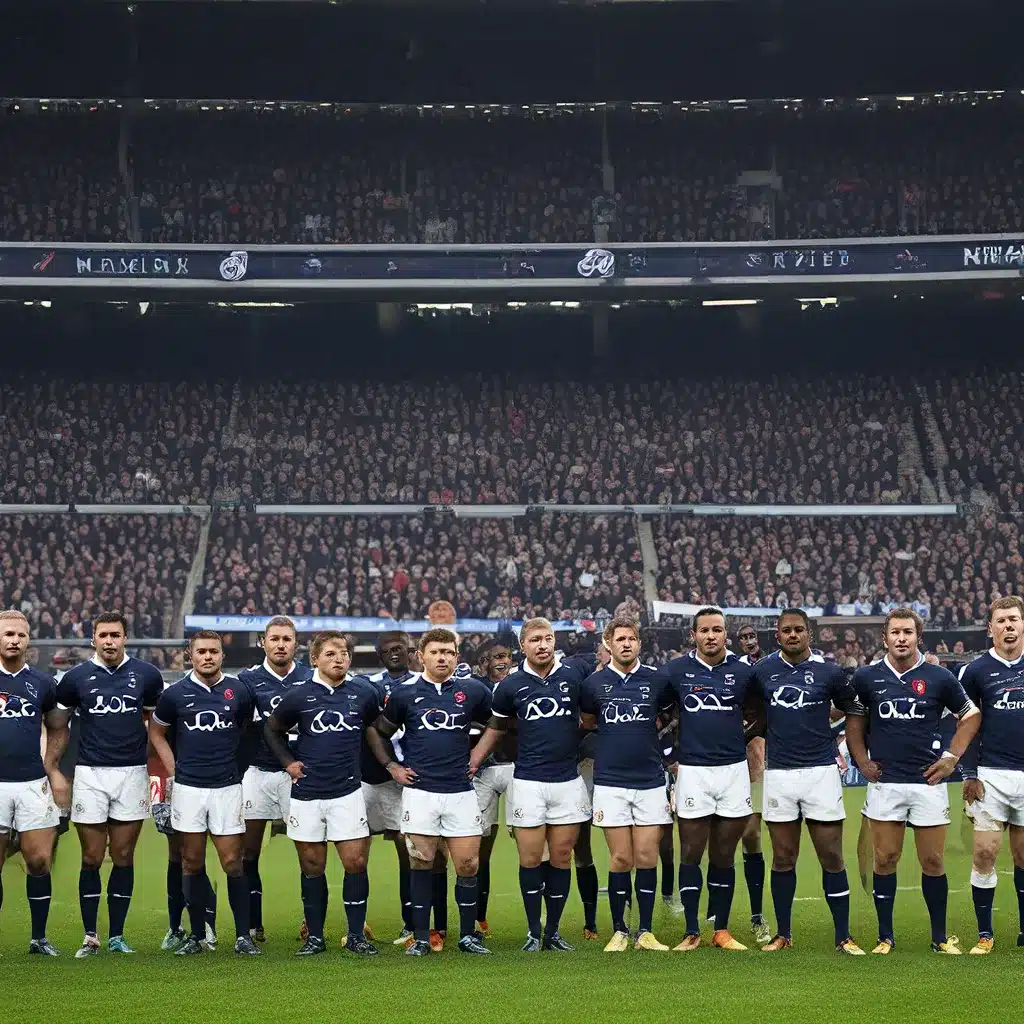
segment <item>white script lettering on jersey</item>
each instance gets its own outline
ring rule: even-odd
[[[878,714],[881,719],[914,720],[925,719],[927,716],[919,706],[919,702],[913,698],[897,698],[895,699],[881,701],[878,706]]]
[[[327,710],[321,710],[314,717],[310,725],[310,732],[317,735],[329,732],[360,731],[360,726],[347,723],[342,712]]]
[[[687,712],[696,713],[703,711],[719,711],[730,712],[736,710],[733,704],[734,694],[727,694],[719,695],[712,692],[706,693],[688,693],[683,700],[683,707]]]
[[[116,695],[108,697],[98,693],[95,697],[95,704],[91,707],[86,708],[86,713],[95,715],[118,714],[133,714],[138,712],[138,702],[136,697],[129,695],[122,696]]]
[[[432,731],[458,731],[464,728],[462,712],[448,712],[442,709],[428,709],[422,713],[418,729]]]
[[[558,699],[546,695],[529,700],[523,717],[525,721],[532,721],[557,717],[569,717],[572,713],[570,708],[562,706]]]
[[[218,712],[209,710],[204,710],[196,713],[194,723],[184,722],[186,728],[190,731],[212,731],[231,729],[233,723],[222,719]]]
[[[602,720],[607,724],[611,724],[650,721],[650,716],[645,715],[642,708],[635,704],[628,708],[623,708],[615,704],[606,704],[602,710]]]
[[[785,709],[796,709],[823,704],[824,701],[810,700],[808,692],[800,687],[790,684],[784,684],[773,691],[770,704]]]

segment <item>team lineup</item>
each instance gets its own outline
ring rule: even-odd
[[[310,669],[295,663],[296,631],[288,617],[272,618],[262,639],[265,661],[236,675],[224,674],[222,637],[202,630],[189,640],[190,674],[165,688],[159,669],[126,654],[127,624],[118,612],[93,621],[94,656],[56,680],[29,665],[30,627],[20,611],[0,612],[0,867],[15,831],[25,863],[32,954],[61,955],[47,938],[53,853],[61,809],[68,810],[81,842],[79,896],[84,938],[76,958],[97,955],[102,864],[109,853],[107,952],[131,954],[125,935],[134,882],[134,852],[150,814],[168,840],[168,931],[161,948],[194,957],[210,947],[211,883],[205,869],[209,841],[225,874],[238,955],[259,956],[264,938],[259,857],[268,822],[283,822],[297,853],[303,916],[301,957],[326,953],[328,845],[334,845],[344,870],[345,952],[370,958],[379,952],[366,923],[371,835],[396,844],[403,929],[395,941],[414,957],[441,950],[447,929],[447,860],[454,866],[460,952],[487,956],[491,852],[500,829],[499,806],[516,844],[526,933],[523,951],[573,952],[559,930],[575,862],[588,939],[597,939],[598,879],[590,847],[592,826],[602,830],[608,849],[609,952],[670,950],[654,934],[658,863],[672,857],[674,821],[679,843],[678,898],[685,924],[676,952],[701,948],[700,902],[706,879],[711,947],[743,952],[729,928],[741,842],[755,942],[766,953],[789,949],[803,823],[818,859],[837,953],[864,956],[853,935],[843,841],[845,812],[834,721],[843,718],[850,755],[869,783],[863,813],[870,826],[878,956],[894,951],[897,870],[908,823],[913,831],[934,952],[957,955],[959,942],[947,933],[944,853],[950,813],[946,780],[960,764],[974,833],[971,881],[980,956],[994,949],[992,915],[1002,831],[1008,831],[1024,946],[1024,601],[1014,596],[991,603],[991,649],[956,675],[920,655],[923,621],[908,607],[891,610],[883,627],[884,658],[850,677],[812,651],[812,622],[800,608],[779,613],[776,652],[760,658],[754,631],[740,631],[741,658],[728,649],[725,615],[711,606],[693,616],[690,652],[657,669],[640,663],[640,626],[617,616],[604,628],[600,655],[561,655],[550,621],[529,619],[518,636],[489,643],[483,680],[458,663],[459,638],[452,629],[435,625],[413,645],[404,632],[381,634],[377,646],[382,672],[351,675],[353,640],[343,633],[322,632],[311,642]],[[776,924],[773,932],[762,915],[761,818],[772,842],[770,889]],[[79,745],[72,781],[60,771],[73,720]],[[164,800],[150,805],[150,761],[166,776]],[[948,744],[939,739],[943,715],[956,722]]]

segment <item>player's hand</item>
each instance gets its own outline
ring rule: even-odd
[[[70,810],[71,806],[71,783],[59,770],[55,770],[49,777],[52,794],[54,802],[60,810]]]
[[[985,796],[985,788],[983,782],[979,779],[966,779],[963,784],[963,797],[965,802],[970,805],[979,800],[983,800]]]
[[[300,761],[294,761],[285,768],[292,780],[296,782],[305,777],[304,770],[304,764]]]
[[[869,782],[876,782],[880,781],[882,774],[882,768],[878,763],[872,760],[869,760],[856,766]]]
[[[411,768],[394,761],[388,770],[394,780],[404,786],[410,786],[416,783],[417,775]]]
[[[468,770],[468,775],[470,779],[473,779],[480,770],[480,763],[477,762],[471,757],[469,761]]]
[[[950,776],[960,760],[952,754],[945,753],[925,769],[924,776],[929,785],[936,785]]]
[[[842,753],[837,751],[836,756],[836,763],[841,773],[844,774],[848,771],[848,764],[847,760]]]

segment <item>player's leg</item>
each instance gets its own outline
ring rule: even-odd
[[[634,866],[631,825],[601,825],[609,853],[608,898],[612,921],[612,937],[605,951],[623,951],[627,950],[630,931],[626,917],[626,910],[632,884],[631,874]],[[598,790],[598,800],[602,799]]]
[[[957,953],[961,952],[954,943],[947,942],[946,926],[948,893],[948,880],[945,872],[944,854],[947,826],[943,825],[914,826],[915,845],[922,872],[921,881],[922,891],[928,910],[931,927],[933,949],[940,952]]]
[[[745,814],[741,817],[724,817],[718,814],[711,818],[708,841],[708,887],[715,890],[714,901],[715,918],[713,944],[721,948],[742,950],[746,948],[731,937],[728,928],[731,909],[735,888],[735,852],[748,822],[749,815]]]
[[[250,934],[250,908],[248,882],[244,872],[243,856],[244,834],[244,824],[237,833],[219,834],[211,831],[210,838],[216,850],[220,864],[227,878],[228,898],[235,926],[235,952],[247,955],[259,954],[259,950],[252,942]],[[240,807],[238,818],[241,822]]]
[[[657,951],[667,951],[668,947],[657,941],[653,932],[653,917],[657,891],[657,871],[663,826],[659,824],[634,824],[631,830],[634,881],[638,912],[638,928],[635,940],[635,948]]]
[[[539,944],[542,931],[542,913],[544,880],[541,865],[546,843],[547,825],[542,824],[532,827],[515,827],[515,839],[519,856],[519,881],[528,927],[528,940],[533,939]],[[518,780],[515,788],[521,787]]]
[[[682,951],[696,949],[700,944],[699,903],[703,881],[701,862],[710,837],[711,817],[707,816],[691,818],[680,817],[678,823],[679,845],[679,896],[684,909],[686,933],[683,940],[676,949]]]
[[[448,859],[445,843],[442,839],[438,844],[431,870],[431,905],[433,920],[433,927],[431,935],[432,950],[440,952],[443,948],[443,940],[447,937],[448,925]]]
[[[82,946],[76,951],[75,958],[82,958],[100,953],[100,945],[97,932],[98,911],[102,895],[101,869],[107,850],[107,826],[105,821],[101,824],[92,824],[76,821],[75,826],[79,838],[81,853],[81,863],[79,875],[79,903],[84,935]],[[80,793],[76,792],[74,798],[77,806],[81,806]]]
[[[265,942],[262,908],[262,879],[260,873],[260,859],[267,821],[247,818],[245,822],[245,831],[243,843],[243,867],[249,888],[250,920],[252,935],[255,941]]]
[[[765,862],[762,850],[762,815],[756,812],[751,815],[742,837],[742,851],[743,869],[750,905],[750,923],[757,942],[771,938],[769,928],[763,917],[763,894],[765,878]]]
[[[895,943],[893,922],[894,906],[897,889],[897,868],[902,852],[906,827],[906,820],[881,820],[872,818],[870,835],[872,840],[873,872],[872,892],[878,923],[878,944],[872,952],[879,953],[889,953]]]
[[[674,835],[673,827],[667,826],[663,828],[659,843],[659,856],[661,868],[661,892],[663,903],[675,913],[678,905],[676,890]]]
[[[59,955],[58,951],[47,941],[46,930],[52,895],[51,867],[56,831],[55,827],[34,828],[25,830],[19,827],[20,823],[16,820],[15,824],[18,828],[20,847],[26,870],[26,893],[30,908],[32,939],[29,951],[51,955]]]
[[[580,826],[577,840],[573,852],[576,871],[576,882],[584,913],[584,939],[598,939],[597,914],[599,887],[599,881],[592,850],[592,822],[583,822]]]
[[[862,952],[852,940],[850,933],[850,891],[843,853],[844,820],[832,821],[820,821],[807,819],[808,831],[822,869],[822,882],[826,901],[833,918],[835,943],[838,950],[857,956]]]
[[[1009,846],[1014,865],[1013,881],[1017,899],[1018,909],[1019,931],[1017,942],[1017,946],[1024,946],[1024,825],[1012,823],[1009,826]],[[1024,817],[1024,812],[1018,812],[1015,817]]]
[[[410,865],[410,892],[412,903],[411,907],[414,935],[414,942],[406,951],[415,955],[421,955],[429,950],[431,905],[432,901],[432,871],[439,841],[439,836],[414,833],[406,833],[406,841]],[[425,796],[433,796],[433,794],[421,794]]]
[[[484,938],[489,937],[489,928],[487,924],[487,916],[490,888],[490,863],[491,857],[498,833],[498,826],[495,822],[488,827],[489,821],[485,818],[484,824],[485,832],[481,839],[480,854],[480,863],[478,875],[478,896],[476,922],[477,929]]]
[[[168,930],[161,944],[161,949],[173,951],[180,947],[187,937],[181,924],[186,904],[183,888],[183,878],[181,856],[181,840],[179,832],[167,833],[168,851],[168,861],[166,873],[166,889],[168,916]]]
[[[974,824],[971,881],[972,896],[977,922],[979,941],[970,951],[973,955],[983,955],[991,951],[994,944],[993,911],[994,897],[997,883],[996,862],[1002,842],[1003,823],[980,815],[976,800],[974,808]]]
[[[794,820],[780,821],[770,820],[767,824],[772,846],[771,893],[776,921],[776,935],[763,949],[770,952],[789,947],[792,939],[792,911],[796,888],[796,866],[799,854],[801,835],[801,821],[798,816]]]
[[[109,850],[112,864],[107,886],[107,898],[109,929],[108,936],[108,949],[113,952],[128,953],[134,952],[124,940],[124,928],[134,889],[135,874],[134,863],[135,851],[141,834],[143,823],[142,819],[125,821],[112,819],[108,823]]]
[[[301,875],[301,896],[307,932],[306,938],[296,955],[304,957],[323,953],[326,948],[324,937],[326,910],[323,895],[327,858],[327,841],[305,841],[294,839]]]
[[[480,846],[482,827],[481,816],[475,792],[470,791],[442,795],[440,802],[440,832],[455,869],[455,899],[459,915],[459,952],[485,955],[489,953],[476,933],[476,915],[478,895],[478,877]]]
[[[545,921],[543,944],[545,949],[568,951],[573,948],[559,937],[559,928],[571,885],[571,863],[580,828],[579,822],[548,824],[546,834],[549,857],[549,864],[544,885]]]
[[[364,937],[369,891],[369,882],[367,870],[370,842],[369,835],[336,842],[335,846],[344,869],[342,894],[348,929],[344,945],[348,951],[362,955],[375,955],[379,950]]]
[[[385,838],[393,840],[399,865],[399,888],[403,926],[402,931],[395,943],[403,945],[412,940],[413,934],[412,905],[409,854],[407,844],[404,836],[398,832],[385,832]]]

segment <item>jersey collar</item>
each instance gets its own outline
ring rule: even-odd
[[[1019,666],[1024,660],[1024,653],[1021,657],[1014,661],[1007,661],[997,654],[994,647],[988,651],[989,656],[1001,664],[1008,668],[1014,668]]]
[[[211,685],[203,682],[195,676],[194,670],[191,670],[187,678],[208,691],[212,693],[214,689],[226,680],[227,676],[222,671],[219,678]]]
[[[29,665],[26,663],[16,672],[12,673],[5,669],[0,662],[0,673],[12,678],[16,677],[25,671],[29,669]]]
[[[727,653],[724,659],[715,665],[711,665],[703,661],[703,660],[694,649],[693,656],[694,660],[709,672],[712,672],[719,667],[726,664],[729,659],[729,654]]]
[[[283,676],[279,675],[270,665],[269,660],[265,658],[264,662],[262,664],[262,668],[270,675],[280,682],[284,682],[294,669],[295,668],[294,663],[291,671]]]
[[[887,654],[883,657],[882,662],[892,674],[902,681],[904,676],[917,669],[926,662],[924,655],[919,653],[918,661],[903,673],[897,672],[889,659]]]
[[[121,662],[114,668],[110,668],[97,654],[93,656],[90,660],[94,665],[103,669],[109,673],[113,674],[118,671],[128,662],[129,658],[127,654],[124,655]]]
[[[333,692],[339,687],[343,685],[347,682],[347,678],[341,681],[338,685],[338,687],[333,686],[328,682],[322,679],[318,670],[314,670],[314,673],[310,681],[320,685]]]
[[[640,659],[638,658],[627,672],[622,672],[610,661],[607,667],[623,681],[632,676],[637,672],[641,665]]]
[[[824,658],[813,653],[809,653],[808,657],[800,662],[796,663],[790,662],[781,651],[777,652],[780,661],[789,668],[798,668],[803,665],[809,663],[824,663]]]
[[[524,658],[521,668],[522,671],[535,677],[545,682],[549,680],[554,673],[558,671],[560,664],[559,660],[554,662],[551,669],[546,676],[541,676],[530,666],[528,661]]]

